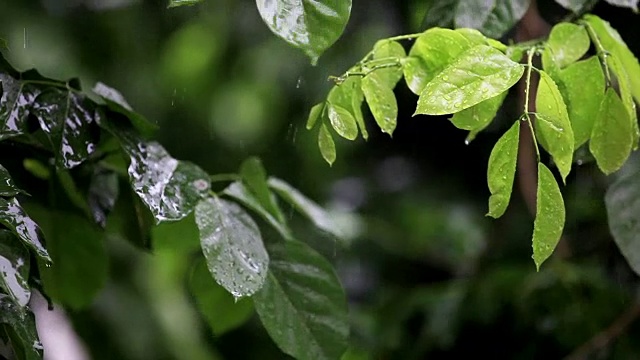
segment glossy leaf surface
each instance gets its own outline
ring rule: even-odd
[[[565,208],[561,193],[557,183],[551,171],[542,163],[538,163],[538,182],[536,195],[537,199],[536,208],[536,217],[534,222],[533,241],[533,259],[538,270],[543,262],[550,257],[557,245],[561,237],[565,221]]]
[[[563,68],[577,61],[585,55],[590,46],[590,40],[586,29],[582,26],[570,23],[563,22],[558,24],[553,27],[549,36],[546,46],[550,51],[553,60],[559,68]]]
[[[451,118],[451,121],[457,128],[470,131],[470,136],[466,139],[471,142],[477,133],[478,133],[488,126],[495,117],[507,94],[507,91],[491,99],[489,99],[457,113]]]
[[[341,107],[330,103],[328,105],[328,117],[333,128],[339,135],[349,140],[355,140],[358,134],[358,129],[357,125],[356,120],[347,109]]]
[[[318,143],[322,156],[329,165],[331,165],[335,162],[336,158],[336,150],[334,141],[326,125],[322,124],[319,131],[318,138]]]
[[[4,324],[8,325],[7,334],[14,350],[19,360],[41,360],[43,357],[43,347],[39,340],[33,313],[29,310],[18,306],[13,303],[7,295],[0,294],[0,324]]]
[[[44,238],[39,226],[25,212],[15,198],[5,199],[0,197],[0,222],[15,234],[28,246],[34,250],[39,257],[46,261],[51,261],[48,251],[44,248]]]
[[[137,130],[144,134],[149,134],[157,129],[157,125],[152,123],[139,113],[135,112],[120,92],[110,87],[103,83],[97,82],[92,91],[101,97],[109,109],[126,116],[131,122]],[[187,1],[180,1],[183,3]]]
[[[26,130],[26,122],[32,106],[34,99],[40,94],[41,90],[32,85],[16,79],[5,73],[0,73],[0,83],[2,91],[2,95],[0,98],[0,140],[23,134]]]
[[[12,233],[7,230],[0,230],[0,288],[7,293],[13,302],[22,307],[26,306],[30,300],[31,292],[28,282],[30,258],[27,250]]]
[[[628,114],[621,100],[613,88],[608,88],[602,101],[594,123],[589,146],[591,152],[595,158],[599,168],[606,174],[610,174],[614,172],[624,165],[631,152],[633,144],[633,129],[629,120]]]
[[[396,99],[392,89],[387,86],[384,82],[385,81],[374,74],[365,76],[362,80],[362,91],[373,116],[376,122],[383,132],[391,135],[395,129],[397,122],[398,109]]]
[[[520,122],[516,121],[511,127],[496,143],[491,153],[488,164],[487,176],[489,188],[491,193],[489,200],[489,210],[487,215],[497,219],[502,216],[506,210],[510,199],[515,175],[518,151],[520,128]]]
[[[14,196],[20,193],[20,189],[16,186],[11,177],[8,171],[0,164],[0,196],[9,197]]]

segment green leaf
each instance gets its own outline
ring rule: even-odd
[[[310,111],[309,114],[306,126],[307,130],[311,130],[315,125],[317,121],[321,116],[325,106],[325,102],[323,102],[313,106]]]
[[[605,197],[605,201],[608,217],[609,228],[617,246],[635,273],[640,275],[640,172],[636,171],[625,176],[619,177],[608,189]]]
[[[195,216],[200,235],[202,251],[207,261],[207,265],[216,282],[222,286],[236,298],[252,295],[262,287],[266,277],[269,264],[269,257],[264,247],[258,227],[248,214],[237,204],[216,197],[201,200],[196,207]]]
[[[539,141],[545,149],[549,152],[557,166],[564,181],[571,169],[574,149],[574,138],[567,110],[561,94],[556,84],[546,72],[540,70],[540,79],[536,96],[536,134]]]
[[[9,337],[14,352],[18,360],[41,360],[43,357],[43,347],[39,340],[34,315],[28,308],[23,308],[15,305],[7,295],[0,294],[0,323],[6,324],[5,328]]]
[[[120,92],[98,81],[92,90],[93,92],[101,97],[108,109],[126,116],[131,122],[137,130],[146,135],[151,134],[158,128],[157,125],[152,123],[142,115],[134,111]],[[188,0],[179,1],[173,0],[172,3],[195,3],[202,0]],[[181,4],[172,6],[178,6],[183,4]]]
[[[0,229],[0,288],[9,295],[12,301],[16,304],[22,307],[26,306],[30,300],[31,292],[28,282],[30,262],[29,254],[27,250],[12,233],[7,230]]]
[[[570,10],[575,13],[579,13],[586,9],[591,3],[595,3],[599,0],[555,0],[555,1],[566,9]]]
[[[256,0],[257,7],[262,18],[271,31],[293,46],[300,49],[311,58],[312,64],[316,63],[320,55],[340,37],[349,19],[352,4],[352,0],[343,0],[339,1],[333,0]]]
[[[299,191],[284,181],[277,178],[271,177],[268,182],[269,186],[280,196],[286,201],[292,205],[302,214],[314,223],[316,227],[340,239],[344,239],[344,235],[334,218],[315,202],[305,196]]]
[[[633,130],[628,118],[628,114],[621,99],[612,88],[608,88],[601,104],[595,120],[589,145],[589,149],[595,158],[599,168],[607,175],[617,171],[626,161],[630,154],[633,144]]]
[[[178,221],[164,222],[151,228],[151,235],[154,250],[162,251],[167,250],[173,253],[189,255],[200,249],[200,236],[198,228],[195,222],[195,218],[193,213]]]
[[[422,29],[428,29],[436,27],[453,27],[453,20],[456,13],[456,8],[458,5],[459,0],[423,0],[426,5],[426,15],[422,23]]]
[[[345,295],[330,263],[308,246],[300,242],[288,241],[267,247],[272,260],[267,279],[262,289],[255,294],[254,299],[255,308],[269,335],[283,352],[301,360],[339,359],[346,349],[349,330]]]
[[[182,6],[189,6],[197,4],[203,1],[201,0],[169,0],[169,5],[166,7],[170,8]]]
[[[331,165],[335,162],[336,158],[336,153],[335,144],[333,139],[325,123],[323,123],[320,128],[319,132],[318,141],[319,148],[323,157],[328,164]]]
[[[194,298],[200,312],[204,317],[214,335],[218,336],[235,329],[239,327],[249,320],[254,311],[251,298],[242,298],[237,301],[222,287],[213,280],[204,261],[198,260],[192,269],[189,279],[189,289]]]
[[[120,185],[121,190],[113,210],[108,216],[106,230],[108,234],[113,234],[125,239],[138,248],[147,251],[151,249],[151,230],[155,224],[155,219],[144,203],[124,181]],[[199,250],[199,238],[198,236],[197,247]]]
[[[418,114],[439,115],[455,113],[494,97],[506,91],[520,79],[524,71],[523,65],[514,62],[499,51],[486,45],[478,45],[465,52],[455,61],[428,83],[420,95],[416,111],[414,115]]]
[[[327,97],[327,102],[336,105],[348,110],[352,114],[356,121],[364,139],[368,139],[368,133],[366,129],[362,112],[362,104],[364,100],[364,95],[361,89],[361,78],[356,76],[351,76],[339,85],[334,86],[330,91]]]
[[[488,99],[482,102],[455,114],[450,120],[457,128],[470,131],[470,136],[466,139],[471,142],[477,133],[478,133],[488,126],[495,117],[508,92],[503,92],[503,93],[493,98]]]
[[[268,211],[272,215],[280,222],[284,222],[284,216],[278,206],[272,193],[271,192],[267,183],[267,177],[266,172],[260,160],[255,157],[250,157],[243,162],[240,168],[240,173],[243,182],[246,187],[262,207]]]
[[[378,76],[382,82],[386,84],[387,87],[393,89],[403,75],[401,64],[401,60],[406,57],[405,51],[401,44],[395,41],[394,42],[386,39],[378,41],[374,46],[373,51],[373,58],[377,65],[387,64],[391,65],[395,63],[398,67],[383,68],[374,70],[370,75]],[[384,59],[388,62],[385,63],[380,63],[379,61]]]
[[[27,118],[31,111],[32,106],[35,99],[40,93],[40,89],[32,85],[16,79],[5,73],[0,73],[0,88],[2,92],[0,99],[0,140],[2,140],[26,133],[26,126]]]
[[[608,3],[615,6],[622,7],[626,7],[631,9],[635,12],[637,13],[638,11],[638,0],[604,0]]]
[[[479,30],[488,37],[497,38],[501,37],[514,26],[522,18],[529,6],[529,0],[463,0],[458,2],[456,10],[455,21],[455,27],[469,27]]]
[[[87,198],[87,203],[93,218],[97,224],[104,228],[109,214],[113,209],[119,194],[119,190],[118,175],[112,171],[99,166],[95,166],[90,182]]]
[[[562,22],[554,26],[551,31],[546,46],[550,51],[552,58],[556,65],[560,68],[564,68],[573,63],[581,59],[586,53],[590,46],[590,40],[586,29],[582,26],[570,23]]]
[[[17,195],[22,192],[14,183],[8,171],[0,164],[0,196],[11,197]]]
[[[18,202],[16,198],[12,198],[8,199],[0,198],[0,224],[2,224],[18,236],[18,238],[35,251],[39,257],[46,261],[51,261],[49,254],[44,246],[44,238],[38,224],[27,215]]]
[[[421,94],[425,86],[464,52],[472,47],[472,43],[464,36],[460,33],[449,29],[433,28],[425,32],[417,38],[409,53],[409,57],[403,61],[403,69],[406,82],[411,91],[418,95]]]
[[[620,62],[619,59],[613,56],[608,56],[606,61],[609,68],[616,74],[620,95],[623,103],[628,113],[632,127],[633,141],[633,149],[637,148],[640,135],[640,131],[638,127],[638,121],[636,108],[630,87],[631,83],[627,71]]]
[[[560,89],[566,104],[571,125],[574,135],[574,149],[578,148],[590,138],[595,118],[594,114],[598,113],[605,91],[605,83],[604,74],[598,58],[594,56],[586,60],[579,61],[567,67],[559,72],[559,78],[562,85]]]
[[[349,140],[355,140],[358,134],[358,129],[355,118],[351,114],[348,110],[337,105],[329,103],[328,108],[328,117],[333,128],[339,135]]]
[[[561,237],[565,221],[565,208],[561,193],[557,183],[551,171],[543,164],[538,162],[538,181],[537,190],[536,217],[534,222],[533,241],[533,258],[538,270],[543,262],[551,256]]]
[[[489,210],[487,215],[496,218],[502,217],[507,208],[509,203],[515,176],[516,166],[518,153],[520,121],[516,121],[511,127],[496,143],[489,158],[487,174],[488,183],[491,194],[489,201]]]
[[[392,135],[397,123],[398,108],[396,99],[392,89],[386,86],[383,80],[374,73],[365,76],[362,80],[362,91],[376,122],[383,132]]]
[[[491,14],[496,4],[496,0],[464,0],[458,2],[456,9],[454,21],[456,27],[463,28],[481,29]]]

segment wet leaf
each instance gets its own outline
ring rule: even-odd
[[[502,217],[507,208],[509,203],[515,176],[516,166],[518,153],[520,121],[516,121],[511,127],[496,143],[491,153],[488,164],[487,176],[489,188],[491,193],[489,200],[489,210],[487,215],[496,218]]]
[[[565,208],[561,193],[557,183],[551,171],[543,164],[538,162],[538,178],[537,193],[536,216],[534,223],[533,240],[533,258],[538,270],[543,262],[550,257],[557,245],[561,237],[565,221]]]
[[[598,58],[594,56],[589,59],[577,62],[560,71],[559,78],[562,84],[560,90],[566,103],[569,117],[574,135],[574,150],[582,145],[590,138],[595,118],[594,114],[598,113],[601,104],[604,97],[605,85],[604,75]]]
[[[114,207],[119,194],[118,175],[114,172],[96,165],[90,181],[89,192],[87,198],[87,203],[93,218],[97,224],[104,228],[106,225],[107,217]]]
[[[315,125],[317,121],[321,116],[325,106],[325,102],[323,102],[313,106],[310,111],[309,114],[306,126],[307,130],[311,130]]]
[[[7,230],[0,230],[0,288],[7,293],[13,302],[22,307],[26,306],[30,300],[31,292],[28,282],[30,261],[30,257],[27,250],[12,233]]]
[[[15,234],[28,246],[34,250],[39,257],[46,261],[51,261],[49,254],[44,246],[44,238],[39,226],[25,212],[15,198],[5,199],[0,197],[0,222]]]
[[[328,117],[333,128],[339,135],[349,140],[355,140],[358,134],[358,129],[355,118],[351,114],[348,110],[337,105],[329,103],[328,108]]]
[[[248,214],[237,204],[216,197],[202,200],[196,207],[195,218],[199,230],[202,250],[207,261],[207,265],[216,282],[222,286],[236,298],[252,295],[262,287],[266,277],[269,264],[269,257],[264,247],[258,227]]]
[[[0,99],[0,140],[2,140],[19,135],[24,134],[26,130],[26,126],[27,118],[31,110],[34,100],[40,93],[40,89],[32,85],[16,79],[5,73],[0,73],[0,87],[2,91]]]
[[[457,128],[470,131],[469,141],[471,141],[475,136],[478,133],[488,126],[495,117],[507,94],[507,91],[495,97],[488,99],[482,102],[455,114],[451,119],[451,121]]]
[[[514,62],[499,51],[486,45],[478,45],[468,50],[434,78],[424,89],[420,95],[415,114],[439,115],[455,113],[494,97],[506,91],[518,81],[522,75],[524,70],[523,65]]]
[[[303,215],[313,222],[316,227],[340,239],[345,237],[336,221],[323,208],[286,182],[277,178],[271,177],[268,182],[270,187],[280,196],[286,201],[296,208]]]
[[[479,30],[488,37],[497,38],[501,37],[514,26],[523,16],[529,6],[529,0],[465,0],[458,2],[455,18],[455,26],[461,28],[467,27]]]
[[[267,183],[267,175],[260,159],[254,157],[250,157],[243,162],[240,168],[240,173],[242,181],[245,186],[262,207],[268,211],[272,215],[280,222],[284,222],[284,216],[277,204],[274,196],[271,192]]]
[[[336,153],[335,144],[333,139],[326,125],[322,124],[319,131],[318,142],[319,148],[323,157],[328,164],[331,165],[335,162],[336,158]]]
[[[460,33],[449,29],[436,28],[432,28],[423,33],[420,37],[417,38],[409,53],[409,57],[404,60],[403,69],[406,83],[413,93],[420,95],[427,84],[464,52],[470,48],[472,44],[467,38]]]
[[[120,92],[98,81],[92,90],[95,93],[100,96],[110,110],[126,116],[138,131],[147,135],[152,133],[158,128],[157,125],[152,123],[142,115],[134,111]],[[186,0],[179,1],[173,0],[172,3],[187,3],[189,2],[194,3],[202,0],[192,0],[184,1]]]
[[[624,7],[632,9],[634,12],[638,12],[638,5],[639,1],[637,0],[604,0],[608,3],[612,5],[620,7]]]
[[[595,158],[599,168],[607,175],[617,171],[626,161],[630,154],[633,143],[633,130],[627,112],[621,99],[613,89],[609,87],[602,101],[594,123],[589,146],[591,152]]]
[[[608,222],[611,233],[617,246],[635,273],[640,275],[640,172],[636,171],[625,176],[618,178],[609,188],[606,193],[605,202],[608,215]]]
[[[282,351],[298,359],[305,360],[338,359],[346,351],[349,328],[345,295],[330,263],[305,244],[295,241],[274,244],[268,248],[272,260],[267,279],[263,287],[253,298],[256,310],[267,332]]]
[[[349,19],[352,4],[351,0],[336,1],[332,0],[256,0],[257,7],[262,18],[271,31],[293,46],[300,49],[311,58],[312,64],[316,63],[320,55],[340,37]]]
[[[561,94],[556,84],[546,72],[540,70],[540,79],[536,96],[536,133],[539,143],[549,152],[557,166],[564,181],[571,169],[574,149],[574,138],[567,110]]]
[[[0,294],[0,324],[6,324],[5,328],[15,354],[18,360],[41,360],[43,357],[43,347],[39,340],[33,313],[27,308],[22,308],[14,304],[7,295]]]
[[[615,74],[618,81],[618,87],[622,101],[628,113],[632,127],[633,141],[633,150],[637,148],[640,135],[640,131],[638,127],[638,121],[636,108],[630,87],[631,86],[630,79],[627,72],[627,69],[624,68],[619,59],[613,56],[607,56],[607,65],[613,72]]]
[[[564,68],[573,63],[581,59],[586,53],[590,46],[590,40],[587,32],[584,26],[564,22],[556,25],[551,30],[546,46],[550,51],[553,60],[559,68]]]
[[[38,119],[41,128],[48,136],[56,158],[56,163],[58,167],[70,169],[82,163],[95,151],[98,139],[93,134],[94,120],[96,108],[94,103],[84,96],[74,91],[50,88],[42,93],[37,97],[32,110],[34,114]]]
[[[0,196],[11,197],[21,193],[21,191],[14,183],[8,171],[0,164]]]
[[[368,133],[366,129],[362,112],[362,104],[364,100],[364,95],[361,89],[361,78],[356,76],[350,76],[342,84],[334,86],[329,93],[327,97],[327,101],[332,104],[337,105],[347,110],[352,114],[356,121],[364,139],[368,139]]]
[[[224,334],[239,327],[248,321],[253,314],[254,310],[251,298],[242,298],[237,301],[222,287],[213,280],[207,268],[206,261],[198,260],[193,267],[189,279],[189,288],[191,293],[194,297],[198,308],[200,312],[204,317],[214,335],[219,336]]]
[[[382,68],[374,70],[370,75],[378,76],[382,82],[386,84],[387,87],[393,89],[403,75],[401,64],[401,60],[406,57],[405,51],[401,44],[395,41],[385,40],[380,40],[374,45],[373,52],[373,58],[377,66],[378,65],[391,65],[395,64],[398,65],[387,68]],[[387,60],[383,63],[380,63],[381,60]]]
[[[364,77],[362,80],[362,91],[376,122],[383,132],[392,135],[397,123],[397,117],[398,113],[397,102],[393,90],[386,86],[381,78],[374,73]]]

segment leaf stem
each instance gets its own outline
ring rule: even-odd
[[[580,24],[586,27],[588,33],[591,39],[595,45],[597,54],[600,59],[601,63],[604,67],[608,87],[610,87],[612,83],[609,67],[607,63],[606,58],[610,55],[608,51],[604,48],[600,40],[592,26],[587,22],[581,19]]]
[[[396,57],[388,57],[390,58],[379,59],[373,61],[379,61],[393,59],[396,61],[392,63],[386,63],[378,65],[371,66],[367,71],[348,71],[340,76],[329,76],[328,79],[334,81],[338,85],[344,82],[348,77],[353,76],[359,76],[363,77],[377,70],[385,68],[399,67],[402,65],[400,59]]]
[[[532,121],[530,116],[529,105],[529,95],[531,78],[531,74],[533,67],[532,63],[533,57],[536,51],[536,47],[533,47],[528,50],[527,55],[527,70],[525,92],[525,97],[524,110],[523,116],[526,120],[530,129],[535,148],[538,161],[540,161],[540,153],[534,129]]]
[[[210,181],[213,182],[230,182],[240,180],[240,176],[237,174],[229,173],[225,173],[227,174],[220,174],[210,175]]]

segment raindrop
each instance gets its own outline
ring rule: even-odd
[[[28,40],[28,36],[26,27],[25,26],[23,33],[23,44],[25,50],[27,48]]]
[[[469,139],[465,139],[464,141],[465,145],[469,145],[470,144],[470,140]]]
[[[298,77],[296,84],[296,89],[299,89],[301,85],[302,81],[302,77]]]

